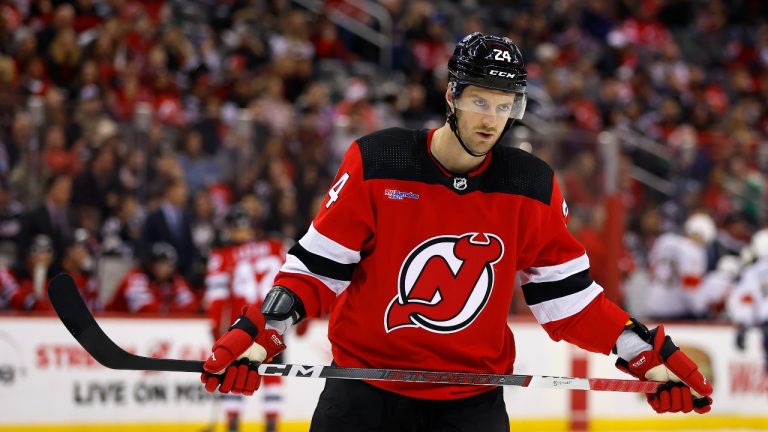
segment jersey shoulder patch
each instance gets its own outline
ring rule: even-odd
[[[516,148],[508,147],[500,147],[493,156],[490,168],[492,174],[486,177],[481,189],[487,192],[496,192],[520,195],[539,201],[550,206],[554,177],[554,173],[552,169],[546,162],[527,152]]]
[[[421,137],[426,140],[427,131],[401,128],[388,128],[365,136],[357,140],[357,144],[360,150],[362,160],[364,180],[384,178],[406,180],[418,180],[422,178],[424,170],[423,157],[424,149],[420,148],[419,143],[420,134],[425,136]]]

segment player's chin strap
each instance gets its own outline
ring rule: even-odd
[[[488,151],[482,153],[474,152],[465,144],[460,136],[458,128],[457,111],[449,104],[447,104],[448,115],[447,120],[452,131],[465,152],[474,157],[481,157],[486,155],[492,151],[501,140],[504,135],[509,129],[515,121],[513,118],[508,119],[503,130],[494,144]],[[459,89],[459,85],[465,85],[455,82],[451,82],[451,90],[452,100],[456,100],[460,94],[461,90]]]

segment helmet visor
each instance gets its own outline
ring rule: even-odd
[[[526,93],[476,92],[468,92],[464,91],[459,98],[454,99],[454,105],[457,110],[474,113],[506,120],[511,119],[521,120],[526,109],[527,97]]]

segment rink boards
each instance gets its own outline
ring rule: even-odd
[[[155,373],[108,370],[95,363],[77,344],[62,325],[54,317],[0,317],[0,431],[63,431],[86,430],[125,431],[182,430],[197,431],[220,418],[221,405],[202,389],[197,373]],[[729,428],[768,430],[768,380],[763,368],[759,334],[755,331],[749,334],[746,352],[734,349],[734,328],[724,325],[669,325],[666,330],[705,370],[715,387],[713,412],[707,416],[655,415],[645,403],[643,395],[618,393],[582,392],[544,389],[506,388],[505,397],[512,425],[519,430],[568,430],[569,424],[587,421],[592,430],[699,430]],[[103,317],[99,319],[107,333],[124,348],[141,355],[196,359],[204,359],[211,344],[207,321],[197,318],[180,319]],[[627,378],[614,369],[612,358],[583,352],[564,343],[554,343],[535,322],[510,321],[517,344],[518,359],[515,372],[526,374]],[[324,380],[287,377],[284,381],[284,424],[281,432],[305,431]],[[304,338],[289,334],[287,361],[306,364],[329,364],[331,360],[324,321],[313,322]],[[248,423],[258,423],[262,417],[262,401],[258,394],[246,400],[245,418]]]

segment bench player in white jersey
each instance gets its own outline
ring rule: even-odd
[[[766,364],[768,368],[768,227],[755,233],[752,238],[750,245],[751,251],[756,260],[743,269],[740,280],[729,297],[727,307],[730,318],[737,326],[736,346],[744,350],[744,335],[749,327],[759,327],[762,331],[763,346],[766,357]]]
[[[252,217],[242,204],[234,204],[225,216],[224,245],[213,249],[208,260],[204,301],[211,324],[214,339],[221,337],[247,304],[261,304],[266,293],[271,289],[275,276],[285,261],[286,248],[284,242],[274,238],[257,240]],[[265,377],[265,386],[263,394],[266,432],[275,432],[282,409],[282,377]],[[238,432],[240,423],[240,413],[244,401],[237,395],[222,395],[222,405],[227,417],[229,432]]]
[[[699,288],[691,298],[691,309],[696,316],[708,319],[716,319],[720,317],[724,311],[724,308],[729,296],[736,286],[742,267],[742,261],[740,257],[733,255],[723,255],[718,261],[715,269],[708,273],[702,281]]]
[[[712,389],[693,361],[675,346],[661,326],[651,331],[605,297],[602,288],[589,277],[589,261],[584,249],[567,230],[567,208],[552,169],[545,162],[522,150],[499,145],[500,138],[525,111],[527,74],[521,52],[510,39],[474,33],[459,41],[448,64],[449,82],[446,90],[447,120],[441,128],[420,130],[389,128],[358,139],[349,148],[331,189],[306,234],[293,246],[260,310],[251,305],[214,345],[201,378],[207,390],[251,394],[259,387],[261,378],[248,361],[265,362],[284,349],[282,335],[292,325],[330,309],[329,334],[334,361],[341,367],[423,369],[493,373],[512,373],[516,354],[514,339],[507,320],[516,274],[522,275],[524,296],[534,315],[552,339],[566,341],[594,352],[619,354],[616,367],[636,377],[668,382],[646,400],[656,412],[709,412]],[[310,432],[509,431],[509,423],[501,388],[401,382],[328,380],[315,410]]]
[[[645,299],[644,315],[658,320],[669,319],[694,319],[699,317],[697,307],[699,302],[701,283],[707,272],[707,260],[706,245],[715,239],[716,233],[715,225],[710,216],[703,213],[695,213],[686,220],[682,235],[675,233],[664,233],[656,239],[649,253],[649,269],[653,280],[648,288]]]

